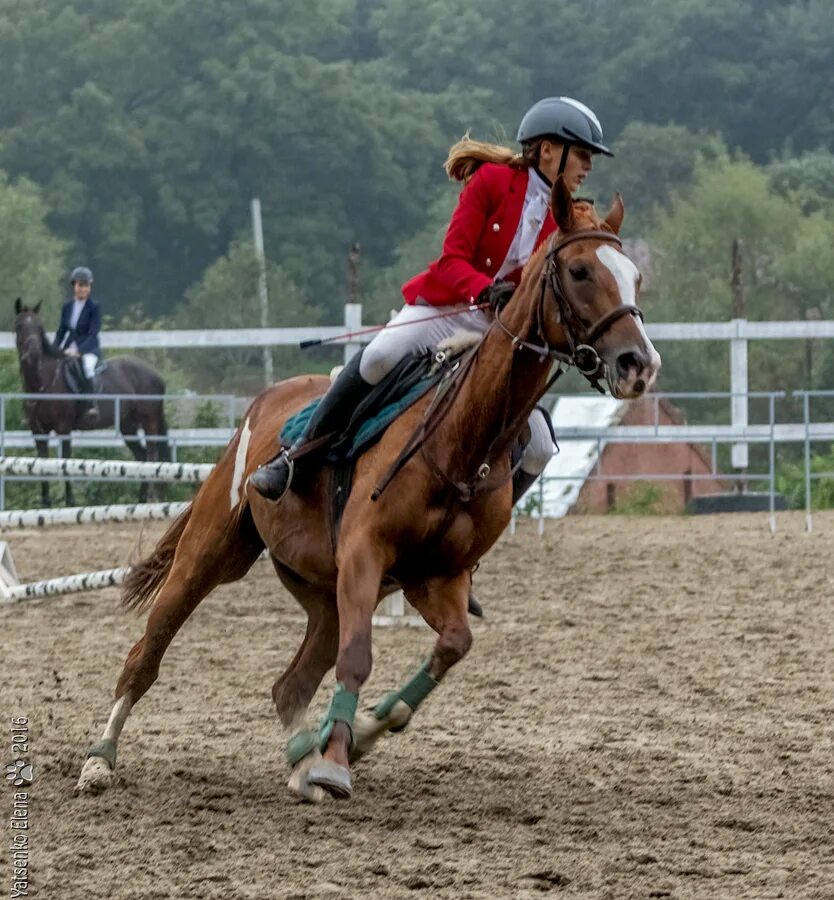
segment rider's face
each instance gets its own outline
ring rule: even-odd
[[[591,151],[583,147],[572,146],[569,152],[565,168],[564,177],[565,182],[572,193],[578,189],[592,169],[593,159]],[[562,144],[545,140],[541,143],[539,168],[552,182],[557,178],[563,150]]]
[[[91,290],[91,285],[89,282],[77,281],[73,283],[74,299],[81,301],[85,300],[89,297]]]

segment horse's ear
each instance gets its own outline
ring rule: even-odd
[[[621,194],[617,192],[611,207],[605,219],[605,222],[614,234],[618,234],[622,225],[625,211],[624,205]]]
[[[15,313],[19,315],[22,310],[22,301],[19,296],[15,301]]]
[[[33,309],[33,312],[37,315],[38,315],[43,301],[42,300],[38,301],[38,302]]]
[[[574,228],[573,202],[571,193],[561,174],[553,184],[551,196],[551,208],[554,219],[561,233],[569,233]]]

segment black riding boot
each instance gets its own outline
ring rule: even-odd
[[[528,473],[521,468],[519,468],[514,475],[512,481],[512,505],[515,506],[522,497],[536,482],[540,476],[537,474],[532,474]]]
[[[372,388],[359,374],[360,352],[352,357],[321,400],[309,421],[302,436],[288,449],[282,449],[278,455],[251,474],[249,481],[261,495],[270,500],[280,500],[290,487],[295,464],[294,457],[306,442],[339,431],[345,427],[358,404]]]
[[[83,424],[90,426],[94,426],[99,423],[100,413],[97,401],[94,397],[101,392],[101,381],[99,376],[95,375],[90,379],[84,379],[85,395],[90,398],[86,402],[82,417]]]
[[[535,483],[538,479],[540,475],[532,475],[519,468],[514,475],[512,481],[512,504],[514,507],[521,498]],[[484,614],[483,609],[476,595],[470,590],[468,605],[468,612],[472,615],[476,617],[482,618]]]

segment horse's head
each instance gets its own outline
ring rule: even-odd
[[[624,207],[619,193],[605,219],[599,219],[591,203],[574,200],[561,177],[554,183],[551,201],[553,214],[560,232],[525,273],[525,282],[536,276],[540,287],[538,328],[549,345],[567,356],[593,384],[605,377],[613,397],[624,399],[639,397],[653,386],[661,364],[660,357],[646,334],[637,302],[642,279],[638,269],[622,250],[618,234],[624,215]]]
[[[21,298],[17,298],[15,302],[15,313],[14,328],[16,336],[16,345],[21,362],[25,363],[40,357],[44,348],[46,341],[45,331],[39,315],[41,301],[33,307],[29,307],[23,304]]]

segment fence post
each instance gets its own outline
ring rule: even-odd
[[[770,527],[771,533],[776,533],[775,502],[775,443],[774,439],[775,419],[775,398],[772,393],[769,397],[769,417],[770,433],[769,454],[770,482],[769,487],[770,495],[769,499],[770,513]]]
[[[731,423],[734,429],[746,428],[748,424],[748,343],[746,337],[741,336],[747,323],[747,319],[732,319],[735,335],[731,340]],[[732,467],[746,470],[749,464],[748,443],[733,443],[732,448]]]
[[[344,323],[346,332],[352,333],[361,330],[362,326],[362,305],[359,303],[347,303],[345,306],[345,319]],[[361,343],[347,342],[344,347],[344,360],[345,364],[363,348]]]
[[[809,534],[812,530],[811,493],[811,478],[809,422],[810,414],[810,396],[806,393],[803,397],[804,425],[804,445],[806,512],[806,530]]]

